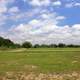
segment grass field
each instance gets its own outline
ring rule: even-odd
[[[31,71],[39,72],[48,73],[54,73],[52,72],[59,73],[74,72],[74,71],[76,72],[80,72],[80,48],[41,48],[39,49],[21,49],[5,50],[0,50],[0,73],[3,73],[13,71],[17,72],[22,71],[26,72]]]
[[[44,71],[48,71],[52,72],[53,71],[57,72],[62,71],[74,71],[72,70],[76,71],[74,70],[79,71],[80,69],[80,49],[78,48],[63,48],[65,49],[61,48],[53,49],[43,48],[45,49],[21,49],[11,50],[7,50],[3,51],[5,50],[0,51],[0,72],[3,72],[13,70],[23,70],[26,68],[24,67],[30,65],[38,67],[40,70]]]

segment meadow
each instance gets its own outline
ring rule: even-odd
[[[30,73],[28,72],[43,73],[67,73],[76,72],[80,72],[80,48],[35,48],[35,49],[33,48],[31,49],[14,49],[0,50],[0,74],[3,74],[7,72],[25,72]],[[43,80],[42,78],[41,80]],[[65,80],[67,80],[66,78]]]

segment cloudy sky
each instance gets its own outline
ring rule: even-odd
[[[11,39],[13,41],[19,43],[21,43],[25,41],[29,41],[33,43],[33,44],[40,43],[38,44],[46,43],[50,44],[51,43],[58,43],[75,44],[80,44],[80,0],[0,0],[0,36]]]

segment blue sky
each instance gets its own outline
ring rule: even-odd
[[[15,42],[20,43],[24,42],[25,41],[29,41],[35,44],[40,43],[38,44],[47,43],[49,44],[54,43],[58,43],[75,44],[80,44],[80,0],[0,0],[0,36],[2,36],[6,38],[8,38]]]

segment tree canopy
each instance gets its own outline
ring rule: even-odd
[[[22,46],[24,48],[31,48],[32,46],[33,45],[29,42],[27,41],[23,43]]]
[[[11,48],[21,47],[19,46],[21,45],[13,43],[10,39],[5,39],[1,37],[0,38],[0,47]]]

